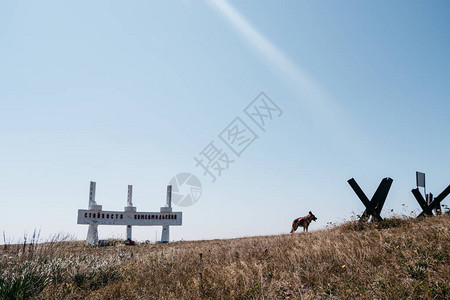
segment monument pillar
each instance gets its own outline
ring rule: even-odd
[[[133,206],[132,199],[132,195],[133,185],[128,185],[127,205],[127,206],[124,207],[125,214],[126,213],[135,213],[136,211],[136,207]],[[126,229],[126,233],[127,239],[132,240],[132,227],[131,225],[127,225]]]
[[[172,190],[172,186],[168,184],[167,189],[166,205],[165,207],[161,207],[160,212],[163,213],[161,212],[171,213],[172,211],[171,204]],[[161,239],[161,243],[168,243],[170,239],[170,232],[169,225],[163,225],[162,230]]]
[[[98,205],[95,200],[96,188],[96,182],[91,181],[90,183],[89,202],[89,210],[93,211],[94,212],[100,212],[102,209],[102,205]],[[89,245],[93,246],[97,246],[98,244],[98,224],[90,224],[88,230],[86,241]]]

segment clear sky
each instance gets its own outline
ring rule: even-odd
[[[134,203],[140,211],[158,211],[165,201],[166,186],[174,175],[184,172],[195,174],[203,184],[202,196],[193,206],[173,208],[183,212],[183,226],[171,228],[171,240],[209,239],[287,233],[293,219],[313,211],[319,220],[310,229],[324,228],[328,222],[337,222],[363,212],[364,207],[346,181],[354,177],[370,199],[383,177],[392,177],[394,181],[384,208],[384,216],[390,209],[402,213],[420,209],[410,190],[415,187],[415,171],[426,172],[427,190],[437,195],[450,183],[450,1],[191,1],[22,1],[0,2],[0,228],[13,242],[38,228],[44,238],[61,231],[85,239],[87,225],[76,225],[77,209],[87,207],[89,181],[97,181],[97,203],[107,210],[122,210],[126,202],[128,184],[134,184]],[[219,135],[237,116],[259,137],[238,157],[224,144]],[[234,161],[214,183],[194,161],[211,141]],[[263,132],[243,111],[261,92],[265,92],[284,113],[273,117]],[[140,240],[160,238],[161,227],[134,227],[134,238]],[[125,227],[99,226],[100,238],[125,237]]]

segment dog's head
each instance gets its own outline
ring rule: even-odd
[[[312,220],[315,221],[318,219],[316,217],[310,210],[309,213],[311,217]]]

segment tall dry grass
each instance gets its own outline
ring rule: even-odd
[[[450,299],[450,215],[441,216],[421,220],[393,218],[377,224],[363,225],[357,222],[349,222],[330,229],[304,234],[269,236],[222,240],[183,242],[153,245],[142,244],[127,247],[117,243],[112,247],[96,248],[87,247],[81,242],[67,241],[36,244],[32,248],[23,250],[23,245],[10,245],[0,251],[0,299],[26,298],[47,299],[279,299],[355,299],[400,299],[409,298]]]

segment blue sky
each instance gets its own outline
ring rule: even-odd
[[[89,181],[97,181],[97,202],[109,210],[121,210],[126,203],[127,185],[134,184],[134,203],[141,211],[157,211],[164,204],[166,185],[173,176],[182,172],[194,173],[203,182],[202,198],[192,207],[174,209],[183,211],[183,227],[172,227],[171,239],[209,239],[287,233],[292,220],[312,210],[318,218],[312,229],[322,228],[329,222],[337,222],[362,212],[364,208],[346,181],[353,176],[370,198],[384,176],[395,179],[385,205],[385,214],[392,208],[399,213],[420,209],[410,191],[415,185],[415,170],[427,173],[427,190],[437,195],[450,183],[450,99],[450,5],[448,1],[338,1],[257,1],[183,1],[107,1],[63,3],[56,1],[25,2],[3,1],[0,6],[0,229],[13,241],[36,228],[45,236],[64,231],[84,239],[87,226],[76,224],[77,208],[87,208]],[[254,130],[260,137],[239,157],[234,157],[217,136],[237,115],[247,122],[243,110],[263,90],[283,111],[283,115],[269,123],[266,132]],[[213,140],[236,161],[213,184],[195,164],[194,159]],[[137,240],[154,239],[160,227],[135,227],[134,236]],[[124,237],[126,228],[101,226],[99,238]]]

